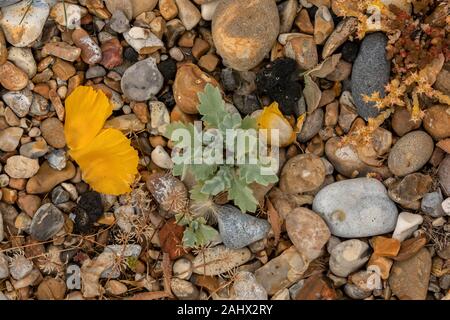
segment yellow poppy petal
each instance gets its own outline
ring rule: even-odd
[[[136,150],[131,147],[130,142],[123,133],[116,129],[105,129],[99,133],[89,145],[81,149],[69,151],[72,158],[77,162],[81,169],[83,179],[96,191],[104,194],[117,195],[123,194],[131,191],[130,186],[133,182],[137,173],[138,159],[138,154]]]
[[[112,107],[106,95],[101,91],[95,91],[92,87],[86,86],[80,86],[75,89],[65,101],[66,118],[65,121],[64,131],[68,147],[73,150],[76,150],[84,147],[88,145],[100,131],[103,127],[106,120],[112,113]]]
[[[267,129],[267,143],[278,146],[283,147],[289,145],[295,141],[296,137],[295,133],[290,123],[281,112],[278,107],[278,104],[275,102],[269,106],[264,108],[257,121],[260,129]],[[271,141],[271,137],[272,133],[271,130],[278,130],[278,142]]]

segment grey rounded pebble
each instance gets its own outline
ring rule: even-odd
[[[448,197],[450,197],[450,155],[447,155],[444,159],[440,164],[438,173],[438,177],[440,185],[444,194]]]
[[[353,299],[360,300],[364,299],[370,296],[372,292],[373,291],[365,291],[353,284],[346,284],[344,287],[344,291],[346,295]]]
[[[28,113],[32,104],[33,96],[32,92],[28,89],[25,89],[21,91],[10,91],[6,93],[2,96],[3,100],[11,109],[18,117],[25,117]]]
[[[335,246],[331,252],[330,257],[329,264],[331,272],[336,275],[342,277],[347,277],[351,273],[357,270],[367,262],[369,258],[369,248],[368,244],[362,241],[356,239],[353,239],[342,242]]]
[[[434,148],[434,142],[430,135],[423,131],[414,131],[407,134],[398,140],[392,148],[388,158],[388,167],[393,174],[397,176],[405,176],[419,170],[425,165],[432,155]]]
[[[63,214],[57,207],[50,203],[48,203],[43,205],[38,209],[34,215],[30,228],[30,233],[33,238],[40,241],[46,241],[52,238],[64,225],[65,220]]]
[[[358,114],[366,120],[371,117],[375,117],[379,114],[379,110],[375,107],[373,102],[367,103],[363,101],[363,95],[370,95],[375,92],[379,92],[382,98],[385,94],[384,86],[388,84],[390,73],[390,61],[387,60],[386,53],[387,38],[381,31],[367,35],[363,40],[357,57],[353,65],[351,79],[351,90],[357,109]]]
[[[301,131],[297,136],[297,141],[303,143],[308,141],[315,136],[319,132],[322,127],[324,119],[324,113],[322,109],[323,108],[318,108],[311,114],[306,116],[306,119],[304,123]]]
[[[64,203],[70,200],[70,196],[69,193],[60,186],[58,186],[52,190],[51,197],[53,204],[57,205],[60,204]]]
[[[149,99],[160,91],[164,83],[164,79],[157,67],[154,58],[147,58],[147,59],[137,62],[125,71],[121,80],[121,88],[125,96],[131,100],[138,101],[145,101]]]
[[[429,193],[426,193],[422,199],[421,204],[421,208],[423,212],[433,217],[440,217],[445,215],[445,213],[441,205],[444,199],[443,198],[442,194],[439,189],[438,191],[433,192]]]
[[[318,192],[313,202],[313,211],[321,215],[324,219],[329,227],[332,234],[339,237],[350,238],[371,236],[388,233],[395,229],[398,213],[396,205],[388,196],[385,186],[378,180],[371,178],[356,178],[333,183],[325,187]]]
[[[222,240],[226,247],[233,249],[238,249],[243,248],[250,244],[266,237],[270,228],[270,224],[265,220],[257,218],[247,214],[242,213],[239,209],[231,205],[220,206],[218,213],[218,220],[219,230]]]
[[[99,77],[102,77],[106,75],[106,71],[102,66],[96,65],[97,66],[92,66],[86,71],[85,78],[87,79],[91,79]]]

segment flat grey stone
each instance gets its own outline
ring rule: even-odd
[[[57,207],[50,203],[48,203],[41,206],[36,212],[33,218],[30,228],[30,233],[33,238],[40,241],[46,241],[50,239],[61,230],[64,225],[65,220],[63,214]]]
[[[396,224],[398,213],[396,205],[388,196],[386,189],[382,183],[375,179],[371,178],[356,178],[333,183],[321,189],[314,199],[313,204],[313,210],[322,216],[328,225],[332,234],[339,237],[349,238],[373,236],[390,232],[394,230]]]
[[[226,247],[233,249],[239,249],[245,247],[250,244],[266,237],[271,225],[266,220],[260,219],[250,215],[242,213],[239,209],[231,205],[221,206],[218,212],[218,222],[220,235]]]

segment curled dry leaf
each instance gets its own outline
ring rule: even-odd
[[[275,240],[274,247],[278,244],[280,238],[281,230],[283,222],[283,219],[279,214],[269,199],[266,199],[267,205],[267,209],[268,219],[271,225],[274,232],[274,236]]]
[[[309,74],[308,74],[304,76],[305,82],[305,87],[303,91],[303,94],[305,98],[307,104],[308,110],[308,112],[311,113],[315,110],[316,110],[319,105],[320,100],[322,95],[322,93],[318,85],[314,82]]]
[[[312,69],[307,72],[311,77],[325,78],[335,70],[337,65],[339,62],[342,54],[338,53],[331,56],[326,59],[321,63]]]

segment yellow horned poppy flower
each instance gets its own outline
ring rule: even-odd
[[[118,195],[131,191],[130,186],[137,174],[138,152],[131,147],[130,142],[122,132],[116,129],[103,129],[105,121],[112,113],[112,107],[108,99],[102,91],[95,91],[92,87],[82,86],[75,89],[65,102],[66,116],[64,131],[70,155],[80,166],[83,178],[94,190],[105,194]]]
[[[293,143],[296,138],[296,134],[290,123],[280,111],[277,103],[273,102],[270,106],[264,108],[257,120],[260,129],[267,129],[267,140],[268,144],[280,147],[285,147]],[[275,141],[271,141],[271,130],[278,130],[279,134],[278,142]]]

